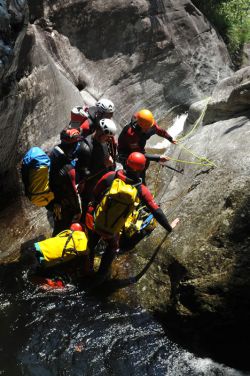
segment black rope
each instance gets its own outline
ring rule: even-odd
[[[114,290],[125,287],[129,286],[129,285],[137,283],[147,271],[150,267],[154,261],[158,253],[169,234],[170,233],[167,233],[159,244],[154,251],[150,259],[141,271],[135,276],[130,277],[126,279],[118,280],[120,279],[113,279],[106,282],[105,281],[105,285],[109,290],[114,289]]]
[[[184,169],[179,170],[167,165],[162,165],[162,166],[172,170],[178,173],[183,174],[184,173]]]

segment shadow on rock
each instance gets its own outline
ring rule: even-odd
[[[221,255],[224,251],[220,267],[221,272],[191,279],[180,265],[172,265],[169,270],[169,274],[174,282],[172,290],[172,306],[167,313],[158,312],[157,316],[164,324],[167,335],[199,356],[210,357],[217,361],[238,369],[249,370],[250,306],[250,256],[249,252],[250,246],[250,198],[241,199],[241,205],[236,205],[237,198],[233,197],[224,201],[227,209],[237,207],[225,232],[225,227],[218,230],[216,234],[208,240],[211,245],[220,249]]]

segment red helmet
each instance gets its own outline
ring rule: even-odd
[[[60,135],[61,142],[69,144],[74,143],[75,143],[81,140],[82,138],[79,131],[76,129],[65,129],[67,130],[63,130]]]
[[[143,171],[145,167],[146,163],[146,159],[144,155],[145,154],[143,154],[139,152],[132,152],[127,159],[127,165],[131,170],[138,171]]]
[[[70,230],[75,231],[83,231],[83,228],[81,224],[77,223],[73,223],[72,225],[71,223]]]

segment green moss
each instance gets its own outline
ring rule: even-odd
[[[242,52],[244,43],[250,42],[250,5],[249,0],[193,0],[194,3],[214,25],[226,43],[233,62],[237,69],[241,64],[243,56]]]

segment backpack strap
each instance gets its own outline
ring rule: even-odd
[[[77,257],[78,255],[78,253],[76,249],[75,242],[73,236],[74,231],[72,231],[68,236],[68,237],[65,243],[62,253],[61,259],[63,259],[64,255],[68,252],[66,251],[70,251],[70,253],[75,254]],[[74,248],[70,248],[68,249],[66,248],[68,244],[71,239],[72,239],[73,244]]]
[[[107,143],[108,151],[113,160],[115,161],[117,154],[117,147],[115,141],[114,136],[112,136],[111,141],[110,139]]]

